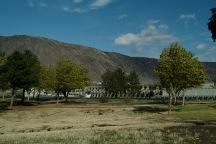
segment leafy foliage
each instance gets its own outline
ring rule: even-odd
[[[177,43],[173,43],[175,44],[171,44],[168,48],[164,49],[161,55],[160,56],[159,63],[156,69],[155,70],[156,74],[159,76],[161,85],[166,89],[170,96],[170,101],[172,104],[172,98],[175,97],[182,91],[189,88],[198,86],[206,81],[206,73],[204,68],[193,55],[180,45]]]
[[[6,66],[5,66],[7,58],[6,57],[4,53],[2,52],[0,52],[0,89],[4,91],[8,89],[9,88],[9,84],[7,78],[5,77],[6,73]]]
[[[87,69],[83,68],[85,67],[81,65],[78,65],[70,61],[64,60],[57,62],[56,73],[56,88],[63,93],[67,102],[67,98],[70,91],[76,89],[82,89],[88,84],[89,78]]]
[[[16,51],[9,56],[8,57],[5,66],[5,77],[9,83],[12,89],[12,95],[10,108],[13,104],[13,99],[15,95],[15,90],[18,88],[22,88],[23,90],[27,90],[34,86],[35,86],[38,84],[39,74],[39,62],[36,56],[31,53],[30,51],[26,51],[23,53]]]
[[[142,87],[140,84],[138,75],[137,74],[135,71],[134,71],[130,72],[130,74],[128,76],[128,80],[129,90],[131,93],[135,93],[139,92]]]
[[[214,42],[216,39],[216,8],[213,8],[211,9],[212,15],[209,19],[208,25],[208,29],[211,31],[212,35],[212,38]]]
[[[132,72],[128,75],[127,76],[123,70],[119,68],[113,71],[114,72],[108,71],[102,75],[102,84],[105,89],[106,93],[109,94],[113,94],[116,98],[118,94],[122,95],[123,93],[124,95],[128,92],[132,92],[130,93],[137,92],[141,89],[141,88],[138,76],[135,72],[135,71]]]
[[[38,89],[41,90],[48,90],[46,91],[52,90],[57,91],[56,86],[56,74],[55,69],[49,68],[44,67],[46,66],[40,66],[39,82]]]

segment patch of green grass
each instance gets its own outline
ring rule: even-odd
[[[202,103],[198,104],[188,104],[184,106],[177,106],[176,108],[177,110],[173,112],[172,113],[171,115],[175,117],[178,117],[184,120],[194,120],[211,121],[216,121],[216,103]]]

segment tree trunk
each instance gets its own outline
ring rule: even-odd
[[[173,99],[172,95],[169,94],[169,100],[168,111],[168,115],[170,115],[172,107],[172,97]]]
[[[59,93],[57,93],[57,98],[56,103],[59,104]]]
[[[25,101],[25,89],[23,89],[21,101],[21,103],[24,103]]]
[[[40,94],[40,90],[38,91],[37,100],[39,101]]]
[[[175,96],[174,99],[174,105],[176,105],[177,101],[177,96]]]
[[[35,98],[34,99],[35,95],[35,89],[33,89],[33,102]]]
[[[65,102],[68,102],[67,93],[65,90],[63,93],[65,100]]]
[[[183,97],[182,102],[182,106],[186,105],[185,104],[185,96],[183,91],[183,95],[182,99]]]
[[[15,87],[13,87],[12,90],[12,95],[10,103],[9,109],[12,109],[15,96]]]
[[[3,90],[2,100],[4,101],[5,99],[5,90]]]
[[[27,94],[28,98],[27,96],[28,103],[30,100],[30,92],[27,92],[28,96]]]

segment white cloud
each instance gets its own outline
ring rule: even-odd
[[[118,45],[128,46],[129,45],[138,45],[138,44],[140,41],[140,37],[136,34],[130,33],[128,33],[120,36],[116,39],[115,40],[115,44]]]
[[[211,45],[206,43],[199,43],[198,45],[197,43],[196,49],[199,50],[204,50],[208,52],[216,52],[216,46],[215,45]]]
[[[157,19],[151,19],[150,21],[149,19],[147,23],[150,24],[157,24],[161,21]]]
[[[159,28],[163,30],[168,30],[169,28],[170,27],[166,24],[161,24],[160,23]]]
[[[74,9],[67,6],[63,6],[65,7],[62,7],[62,10],[66,12],[73,12],[78,13],[82,13],[88,11],[86,9],[78,8],[74,8]]]
[[[197,21],[196,15],[194,14],[181,14],[179,17],[179,19],[183,21],[185,23],[193,22],[196,23]]]
[[[196,20],[196,18],[195,14],[183,14],[178,17],[181,19],[185,19]]]
[[[197,45],[196,48],[200,50],[200,49],[204,49],[208,46],[204,43],[201,43]]]
[[[118,18],[120,20],[125,19],[129,16],[126,14],[121,14],[123,15],[119,15]]]
[[[74,3],[80,3],[84,0],[73,0]]]
[[[90,9],[98,9],[104,7],[108,5],[112,2],[114,1],[112,0],[94,0],[94,2],[90,4],[89,8],[90,6]]]
[[[169,43],[174,42],[178,40],[177,37],[171,34],[169,34],[165,32],[161,32],[157,26],[151,25],[147,25],[149,26],[145,29],[141,30],[141,32],[139,33],[129,33],[122,35],[116,38],[114,43],[117,45],[122,46],[130,46],[137,47],[144,46],[157,43],[160,44]]]
[[[78,8],[74,8],[73,11],[73,12],[80,13],[87,12],[87,9]]]
[[[157,53],[159,49],[156,50],[155,48],[161,48],[165,46],[167,46],[167,44],[178,41],[178,38],[175,36],[167,32],[168,28],[168,25],[164,24],[158,25],[149,24],[148,26],[144,28],[138,33],[127,33],[119,36],[114,40],[114,44],[117,46],[122,46],[131,48],[132,52],[133,55],[137,56],[141,54],[143,50],[147,51],[143,48],[146,48],[150,51],[157,51]],[[149,49],[152,48],[151,50]],[[155,54],[154,55],[155,57]]]

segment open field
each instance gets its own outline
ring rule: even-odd
[[[43,103],[39,105],[27,106],[15,106],[13,110],[2,110],[0,113],[0,143],[5,144],[10,143],[8,144],[18,143],[16,144],[41,143],[47,144],[56,143],[78,143],[103,144],[101,143],[112,144],[116,143],[119,144],[150,144],[148,143],[159,144],[163,143],[168,144],[194,143],[198,144],[205,143],[211,144],[215,143],[216,137],[216,103],[212,102],[208,103],[192,103],[187,105],[183,108],[177,105],[169,118],[166,111],[167,106],[164,104],[152,104],[155,102],[138,100],[132,104],[125,104],[122,102],[112,102],[104,104],[98,103],[94,101],[84,102],[77,101],[66,104],[62,103],[58,104],[52,103]]]

